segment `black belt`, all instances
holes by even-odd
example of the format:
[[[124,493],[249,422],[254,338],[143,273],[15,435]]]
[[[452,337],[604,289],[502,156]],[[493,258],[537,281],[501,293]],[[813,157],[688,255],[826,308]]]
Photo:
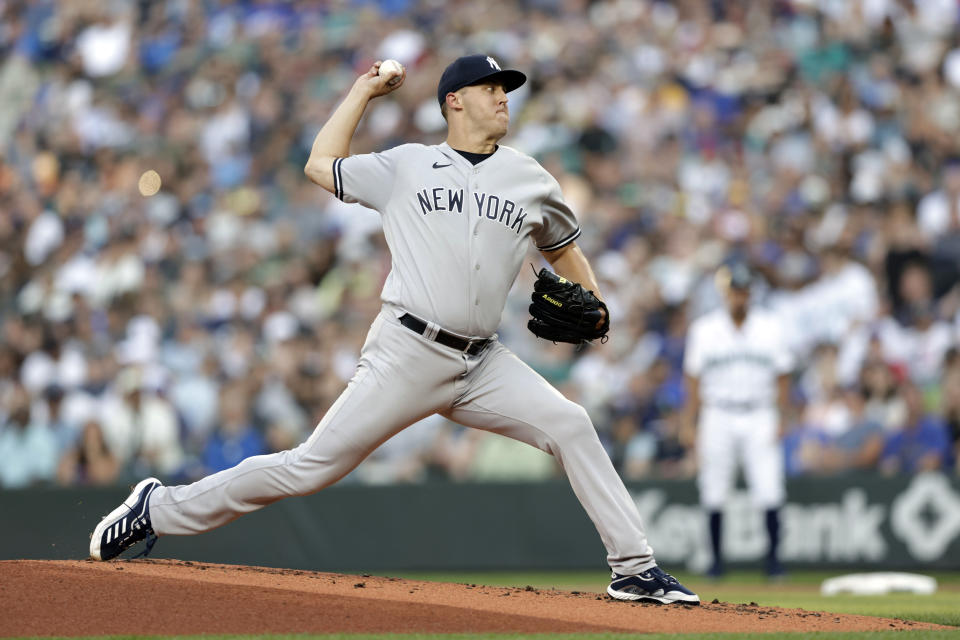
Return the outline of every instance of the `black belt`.
[[[479,354],[492,342],[492,338],[471,340],[460,337],[440,329],[433,340],[443,345],[474,356]],[[405,314],[399,318],[400,323],[407,328],[419,334],[423,335],[428,327],[427,323],[409,314]]]

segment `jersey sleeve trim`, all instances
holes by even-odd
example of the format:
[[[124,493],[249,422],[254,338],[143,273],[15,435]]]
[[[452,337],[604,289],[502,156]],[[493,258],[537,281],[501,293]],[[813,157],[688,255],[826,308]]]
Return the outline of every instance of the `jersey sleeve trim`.
[[[581,227],[578,226],[568,237],[556,243],[546,246],[537,246],[538,250],[543,251],[553,251],[569,244],[581,235]]]
[[[343,184],[341,172],[341,166],[343,159],[342,157],[334,159],[333,168],[334,185],[335,189],[334,194],[336,198],[342,201],[343,199]]]

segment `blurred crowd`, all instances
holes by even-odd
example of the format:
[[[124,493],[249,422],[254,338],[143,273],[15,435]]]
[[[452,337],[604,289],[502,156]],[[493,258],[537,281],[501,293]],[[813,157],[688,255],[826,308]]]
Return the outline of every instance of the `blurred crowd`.
[[[717,265],[734,258],[749,261],[757,275],[753,299],[781,313],[798,360],[784,443],[790,475],[836,473],[855,469],[897,473],[956,468],[960,431],[960,33],[955,0],[529,0],[491,5],[467,0],[70,2],[0,0],[0,486],[106,484],[154,474],[171,481],[197,478],[253,455],[293,447],[305,438],[351,376],[390,263],[375,212],[339,202],[301,173],[314,135],[357,75],[377,59],[398,58],[409,70],[403,89],[371,105],[351,148],[355,154],[410,141],[437,143],[446,132],[434,95],[440,72],[457,55],[481,50],[528,74],[528,84],[510,95],[512,126],[506,143],[536,157],[556,176],[585,229],[578,243],[593,261],[614,325],[607,345],[579,350],[536,340],[525,328],[532,275],[523,269],[505,310],[500,339],[590,413],[623,477],[692,477],[695,443],[680,428],[684,392],[681,367],[687,325],[722,302],[712,277]],[[559,473],[551,458],[531,448],[431,417],[390,440],[346,480],[383,484],[441,478],[484,480],[551,478]],[[137,181],[149,169],[161,175],[159,193],[142,196]]]

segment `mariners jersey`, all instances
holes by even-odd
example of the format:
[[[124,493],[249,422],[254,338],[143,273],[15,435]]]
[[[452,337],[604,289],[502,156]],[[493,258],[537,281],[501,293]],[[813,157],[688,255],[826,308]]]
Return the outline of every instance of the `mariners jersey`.
[[[751,308],[743,325],[737,328],[726,308],[720,308],[697,319],[690,325],[684,358],[684,370],[686,374],[699,379],[700,396],[704,406],[756,408],[775,405],[777,397],[777,377],[793,369],[793,360],[778,317],[766,310]]]
[[[581,232],[574,214],[565,203],[558,182],[532,158],[502,144],[493,155],[474,165],[445,143],[438,145],[406,144],[382,152],[337,159],[334,163],[335,196],[346,202],[358,202],[381,213],[385,236],[393,262],[382,293],[382,300],[447,330],[467,336],[487,337],[497,329],[508,292],[516,277],[531,239],[540,250],[555,250],[575,240]]]

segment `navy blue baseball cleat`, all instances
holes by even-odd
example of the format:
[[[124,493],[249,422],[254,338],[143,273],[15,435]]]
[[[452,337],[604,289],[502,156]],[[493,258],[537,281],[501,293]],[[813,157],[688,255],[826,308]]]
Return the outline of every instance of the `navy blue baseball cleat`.
[[[103,561],[112,559],[141,540],[147,539],[147,549],[140,555],[147,555],[152,548],[156,538],[151,525],[148,504],[150,494],[162,484],[155,478],[148,478],[138,483],[123,503],[102,519],[93,531],[90,544],[90,558]]]
[[[607,591],[609,596],[619,600],[642,601],[650,601],[664,604],[677,603],[692,605],[700,605],[700,600],[698,596],[678,582],[675,578],[658,567],[654,567],[637,575],[628,575],[624,576],[614,573]]]

